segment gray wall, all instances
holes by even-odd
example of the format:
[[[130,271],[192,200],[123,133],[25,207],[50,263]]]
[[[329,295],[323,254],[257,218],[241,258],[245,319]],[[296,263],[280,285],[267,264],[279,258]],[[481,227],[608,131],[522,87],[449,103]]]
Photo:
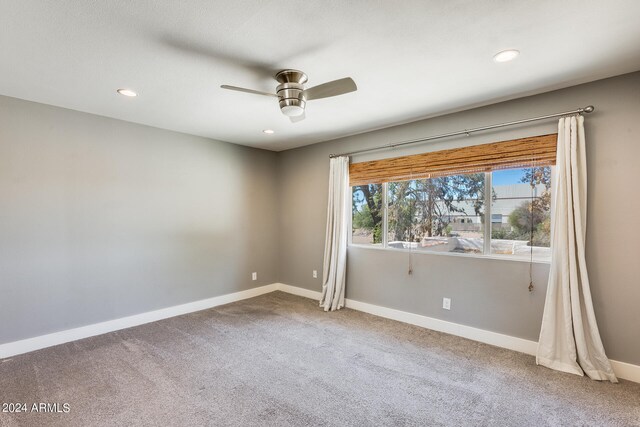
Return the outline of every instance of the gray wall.
[[[586,119],[589,174],[587,252],[596,315],[609,357],[640,365],[640,340],[636,337],[640,322],[640,228],[624,225],[640,211],[640,200],[635,184],[640,181],[640,142],[640,72],[624,76],[278,153],[257,150],[0,96],[0,344],[21,339],[237,291],[277,281],[320,291],[322,278],[312,279],[312,269],[321,271],[325,228],[329,154],[594,104],[598,110]],[[353,247],[349,249],[347,297],[536,341],[542,313],[548,264],[534,264],[535,292],[527,292],[529,265],[524,262],[427,254],[413,254],[414,275],[406,275],[409,259],[406,253]],[[388,152],[356,156],[354,161],[503,140],[555,131],[555,120]],[[452,311],[441,310],[441,299],[452,297]],[[258,271],[258,282],[250,281],[250,272]]]
[[[568,110],[592,104],[598,109],[586,118],[589,180],[588,201],[587,259],[596,314],[608,357],[640,365],[640,308],[640,227],[628,225],[640,210],[640,199],[637,184],[640,180],[640,119],[640,72],[627,75],[439,117],[283,152],[279,155],[280,221],[280,263],[279,278],[281,282],[314,290],[321,290],[321,279],[312,279],[312,270],[322,268],[328,177],[328,155],[368,147],[473,127]],[[406,253],[351,247],[348,252],[347,297],[362,301],[468,325],[537,341],[542,315],[549,265],[534,264],[535,292],[528,293],[529,265],[524,262],[426,254],[413,254],[414,275],[407,275],[408,257]],[[394,151],[356,156],[351,160],[358,161],[510,139],[557,131],[557,120],[539,124],[521,126]],[[452,311],[441,310],[441,301],[444,296],[452,298]]]
[[[248,148],[6,97],[0,97],[0,344],[12,341],[238,291],[277,281],[277,219],[276,153]],[[258,271],[258,282],[251,281],[251,271]]]

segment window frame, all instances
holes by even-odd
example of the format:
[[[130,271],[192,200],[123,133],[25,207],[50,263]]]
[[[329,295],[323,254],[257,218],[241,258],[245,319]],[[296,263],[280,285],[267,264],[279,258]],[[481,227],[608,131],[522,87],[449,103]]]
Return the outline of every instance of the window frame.
[[[549,265],[551,260],[532,259],[527,259],[519,257],[513,257],[491,253],[491,240],[492,226],[491,215],[492,191],[485,191],[484,210],[485,220],[483,226],[483,253],[475,253],[441,252],[425,250],[411,250],[411,254],[461,257],[486,259],[541,264]],[[397,252],[405,253],[410,251],[409,249],[388,247],[388,181],[382,184],[382,206],[383,210],[382,221],[382,244],[360,244],[352,242],[353,232],[352,222],[353,218],[353,210],[349,216],[349,222],[348,247]],[[492,188],[492,171],[485,172],[485,188]],[[554,226],[553,222],[555,207],[552,194],[552,202],[550,207],[551,229],[553,230]],[[555,165],[550,165],[551,173],[551,187],[553,190],[556,177],[555,174]],[[352,189],[353,185],[348,188]]]

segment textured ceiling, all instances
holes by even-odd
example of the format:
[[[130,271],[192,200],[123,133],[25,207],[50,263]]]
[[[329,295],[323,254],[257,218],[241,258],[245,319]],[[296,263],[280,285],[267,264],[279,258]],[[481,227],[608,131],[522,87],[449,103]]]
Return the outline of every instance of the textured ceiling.
[[[290,1],[202,0],[178,1],[0,0],[0,94],[260,148],[281,150],[397,124],[463,108],[582,83],[640,69],[640,0],[516,0]],[[221,90],[221,83],[273,92],[276,83],[271,76],[283,68],[298,68],[308,73],[310,86],[350,75],[358,85],[359,91],[339,97],[308,102],[306,120],[294,124],[280,113],[275,99]],[[507,48],[518,48],[523,54],[514,62],[498,64],[491,61],[494,53]],[[115,89],[124,87],[140,92],[133,100],[116,94]],[[274,136],[261,133],[267,127],[276,130]]]

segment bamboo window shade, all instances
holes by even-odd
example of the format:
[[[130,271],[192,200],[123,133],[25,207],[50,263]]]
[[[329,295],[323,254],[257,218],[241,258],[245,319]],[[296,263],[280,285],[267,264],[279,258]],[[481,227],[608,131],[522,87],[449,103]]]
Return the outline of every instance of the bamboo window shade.
[[[465,147],[386,159],[349,164],[350,186],[428,178],[455,174],[487,172],[494,170],[532,166],[546,166],[555,165],[556,157],[557,133],[492,143]]]

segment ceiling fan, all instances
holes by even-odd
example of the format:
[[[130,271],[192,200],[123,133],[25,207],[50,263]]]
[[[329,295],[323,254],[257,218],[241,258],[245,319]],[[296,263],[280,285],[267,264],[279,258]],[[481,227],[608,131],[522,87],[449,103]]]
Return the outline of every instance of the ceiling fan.
[[[221,88],[225,89],[278,98],[281,111],[284,115],[288,116],[293,123],[304,119],[306,102],[312,100],[336,96],[356,91],[357,87],[354,81],[349,77],[336,80],[325,83],[309,88],[305,88],[305,84],[308,80],[307,75],[301,71],[290,69],[280,71],[276,74],[275,78],[279,84],[276,88],[276,93],[271,93],[227,85],[221,85]]]

